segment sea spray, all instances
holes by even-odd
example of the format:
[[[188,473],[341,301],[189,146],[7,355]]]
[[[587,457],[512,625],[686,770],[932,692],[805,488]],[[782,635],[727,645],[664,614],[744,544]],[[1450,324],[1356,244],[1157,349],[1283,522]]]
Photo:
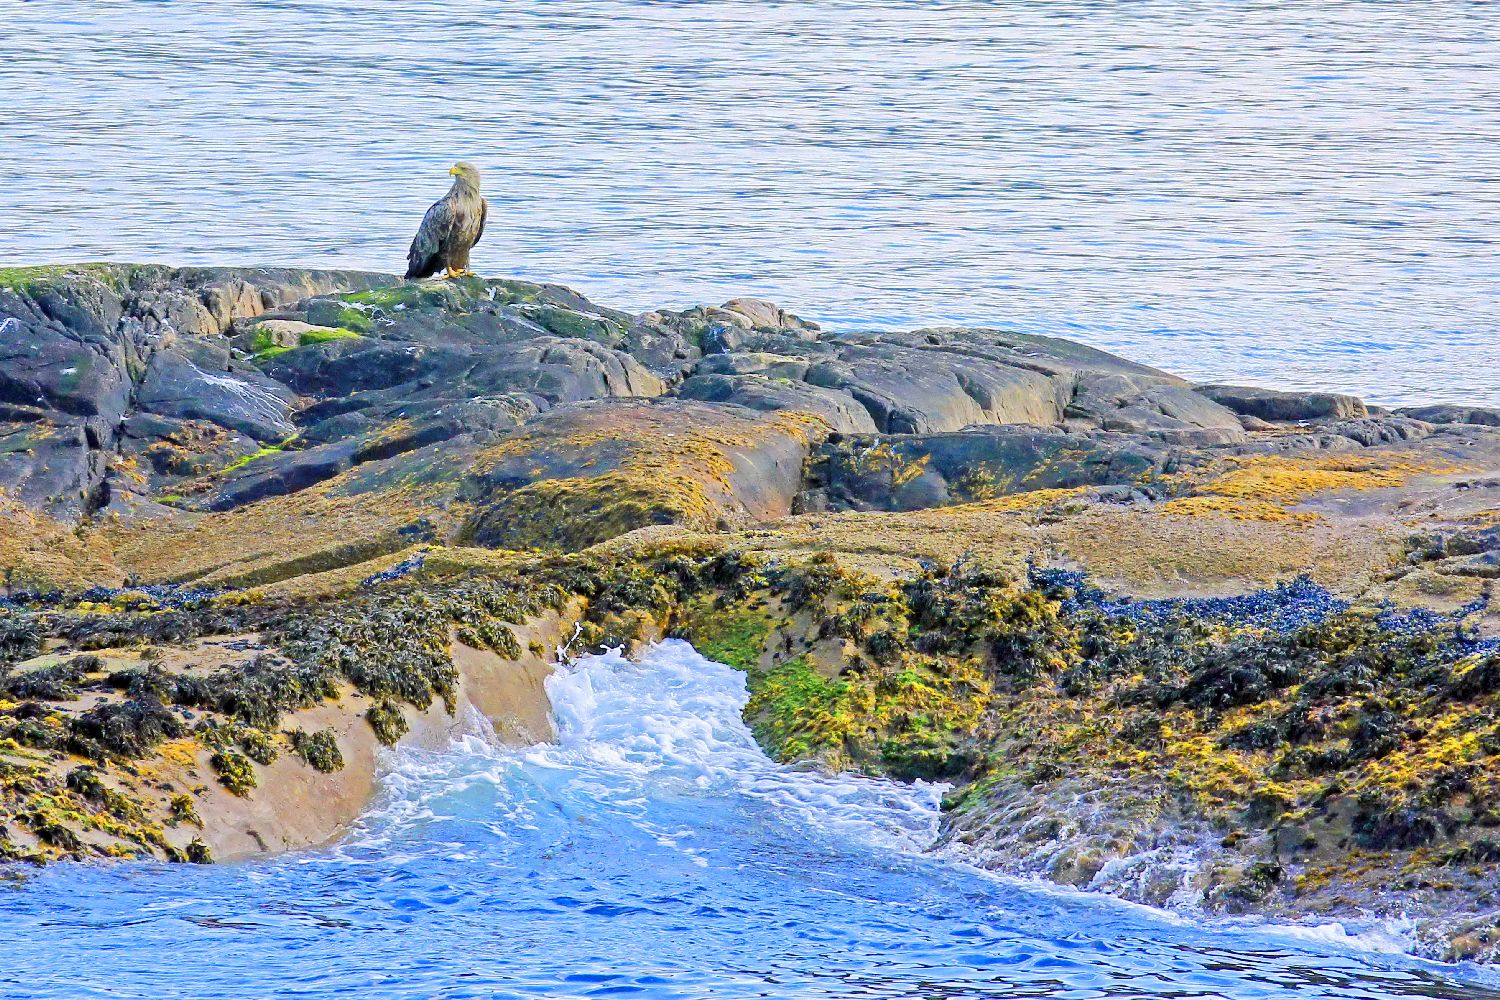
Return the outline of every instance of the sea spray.
[[[514,821],[546,808],[543,789],[529,777],[546,771],[564,777],[578,798],[621,815],[639,811],[635,805],[649,796],[713,795],[742,797],[807,836],[854,840],[872,847],[921,852],[936,840],[943,783],[903,783],[849,774],[830,774],[778,764],[766,757],[741,717],[748,695],[743,673],[703,657],[686,642],[668,640],[648,647],[636,661],[617,650],[579,657],[561,665],[545,682],[557,728],[557,741],[520,749],[501,746],[486,721],[472,716],[451,747],[441,750],[406,747],[388,753],[382,796],[350,843],[365,847],[384,844],[444,818],[434,803],[458,798],[481,786],[498,791],[495,803]]]
[[[387,751],[381,802],[337,849],[224,866],[53,865],[18,892],[0,894],[0,920],[10,933],[0,997],[216,997],[251,1000],[270,995],[426,1000],[436,996],[571,997],[609,993],[663,1000],[854,996],[892,1000],[935,995],[1010,1000],[1020,996],[1212,996],[1245,1000],[1380,1000],[1393,995],[1451,999],[1490,995],[1405,959],[1351,952],[1335,927],[1292,935],[1251,927],[1210,927],[1088,894],[1057,892],[990,876],[923,851],[935,827],[939,789],[804,771],[776,764],[761,754],[738,716],[745,701],[743,677],[677,643],[665,643],[632,662],[615,653],[581,658],[552,677],[558,740],[526,748],[504,748],[476,714],[449,748]]]
[[[405,748],[389,753],[384,796],[348,847],[399,851],[401,842],[425,836],[458,813],[472,814],[477,795],[491,808],[490,832],[503,841],[547,836],[548,812],[584,809],[573,818],[595,823],[628,822],[650,841],[681,853],[699,868],[710,865],[690,828],[657,818],[651,805],[666,800],[748,801],[794,840],[806,838],[910,855],[931,853],[938,834],[940,799],[947,786],[920,782],[910,785],[849,774],[831,774],[776,763],[765,756],[741,716],[748,694],[743,673],[704,657],[685,641],[669,640],[648,647],[636,661],[616,650],[564,662],[546,681],[557,730],[556,741],[520,748],[501,746],[490,724],[470,707],[462,734],[444,751]],[[1347,951],[1397,954],[1412,949],[1411,925],[1397,920],[1279,926],[1257,917],[1208,917],[1187,893],[1164,892],[1159,907],[1138,904],[1146,882],[1182,886],[1211,847],[1206,840],[1144,851],[1106,864],[1084,889],[1060,886],[1038,876],[1054,852],[1040,843],[1035,867],[1002,860],[951,842],[937,847],[933,860],[974,872],[982,879],[1091,909],[1099,914],[1128,913],[1232,941],[1310,941]]]
[[[909,785],[848,774],[832,774],[786,767],[768,759],[741,718],[748,694],[743,673],[703,657],[686,642],[669,640],[650,646],[636,663],[615,651],[583,658],[552,676],[546,684],[558,725],[558,743],[532,749],[533,760],[595,771],[603,769],[633,784],[687,782],[699,788],[743,795],[762,801],[788,821],[877,845],[921,851],[936,838],[940,799],[946,785],[922,782]]]

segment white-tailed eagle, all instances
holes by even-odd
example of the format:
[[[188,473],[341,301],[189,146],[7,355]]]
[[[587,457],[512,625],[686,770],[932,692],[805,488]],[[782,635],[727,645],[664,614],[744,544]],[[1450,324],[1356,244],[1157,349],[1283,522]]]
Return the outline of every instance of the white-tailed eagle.
[[[449,171],[455,179],[449,192],[431,206],[425,215],[408,253],[407,279],[427,278],[443,268],[450,279],[468,273],[469,253],[482,236],[487,215],[487,202],[480,194],[480,171],[468,162],[458,162]]]

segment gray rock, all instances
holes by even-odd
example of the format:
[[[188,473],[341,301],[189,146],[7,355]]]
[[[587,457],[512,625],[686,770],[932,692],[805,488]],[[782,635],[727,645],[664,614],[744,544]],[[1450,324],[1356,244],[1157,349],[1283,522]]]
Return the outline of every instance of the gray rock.
[[[745,317],[753,328],[767,328],[781,330],[796,330],[815,331],[819,329],[818,324],[805,321],[768,301],[749,298],[737,298],[725,303],[721,308],[722,312]]]
[[[127,344],[121,335],[122,304],[112,287],[91,279],[62,286],[41,288],[24,295],[0,288],[0,401],[52,409],[77,416],[100,416],[116,422],[125,411],[132,384],[126,363],[138,355],[140,344]]]
[[[318,397],[344,397],[402,386],[420,387],[459,378],[472,367],[471,354],[460,349],[405,342],[370,339],[333,340],[289,351],[264,363],[261,368],[267,376],[304,395]]]
[[[1198,393],[1238,413],[1269,421],[1288,422],[1365,417],[1369,412],[1361,399],[1350,395],[1319,392],[1287,392],[1260,388],[1209,384],[1194,387]]]
[[[1373,416],[1361,419],[1343,420],[1325,425],[1327,432],[1351,439],[1366,447],[1405,441],[1421,440],[1431,435],[1436,428],[1430,423],[1408,417],[1396,416]]]
[[[1400,408],[1397,412],[1402,415],[1433,424],[1467,424],[1493,426],[1500,426],[1500,408],[1475,407],[1450,404],[1438,404],[1425,406]]]
[[[1010,423],[1052,424],[1061,419],[1064,387],[1048,376],[1021,368],[980,366],[961,356],[938,352],[923,352],[900,347],[852,345],[839,351],[838,360],[820,361],[810,367],[805,379],[811,384],[847,392],[868,411],[877,428],[883,432],[907,434],[957,430],[970,425]]]
[[[627,316],[558,286],[483,280],[414,284],[362,273],[118,266],[47,275],[0,291],[0,486],[43,508],[78,517],[101,509],[150,511],[152,495],[181,492],[220,510],[338,480],[327,488],[351,497],[420,481],[481,504],[480,540],[547,539],[539,524],[520,534],[504,525],[506,492],[540,476],[588,479],[617,466],[610,453],[530,455],[478,477],[469,466],[496,437],[524,424],[541,435],[590,425],[577,439],[591,442],[613,413],[633,414],[660,433],[662,413],[681,420],[685,435],[736,412],[804,413],[817,450],[805,476],[806,435],[775,430],[736,457],[733,474],[704,484],[730,520],[812,509],[910,509],[1048,487],[1104,487],[1098,498],[1136,504],[1162,472],[1224,454],[1358,449],[1415,440],[1435,430],[1414,414],[1372,414],[1352,397],[1214,386],[1199,392],[1172,375],[1067,341],[972,327],[830,335],[772,303],[739,298],[721,306]],[[300,449],[262,456],[226,475],[221,471],[261,445],[294,438]],[[286,352],[253,364],[237,359],[266,335]],[[1430,410],[1442,422],[1490,419],[1486,410]],[[115,455],[135,458],[145,481],[108,471]],[[359,336],[301,345],[319,328],[354,330]],[[1294,435],[1268,421],[1311,422]]]
[[[173,350],[157,352],[137,393],[137,404],[143,409],[162,416],[207,420],[228,428],[241,431],[265,442],[282,440],[295,432],[291,411],[296,394],[282,384],[253,371],[208,370],[186,351]]]
[[[1173,469],[1181,451],[1152,436],[1099,432],[1076,434],[1053,428],[1000,426],[929,435],[901,436],[848,435],[833,438],[816,450],[809,466],[808,488],[820,491],[827,509],[906,510],[986,500],[1015,493],[1040,489],[1119,484],[1131,488]]]
[[[233,323],[302,296],[390,281],[377,275],[274,269],[173,268],[122,264],[20,270],[0,290],[0,402],[36,425],[22,434],[6,433],[12,444],[24,437],[30,444],[10,451],[0,466],[0,485],[64,517],[84,516],[108,504],[111,487],[106,475],[116,448],[137,456],[151,443],[136,436],[124,444],[120,429],[142,407],[156,406],[164,417],[198,416],[270,436],[291,431],[287,389],[265,382],[257,373],[231,370],[227,345],[217,340]]]
[[[757,374],[773,378],[797,381],[804,381],[811,362],[807,359],[764,352],[717,353],[707,356],[696,366],[694,373],[700,375],[740,375]]]
[[[269,497],[290,494],[325,481],[353,467],[355,455],[362,445],[358,440],[339,442],[302,451],[288,451],[257,459],[238,470],[212,494],[204,505],[209,510],[227,510]]]
[[[90,514],[108,501],[107,492],[102,487],[106,464],[105,453],[92,446],[89,432],[81,422],[39,421],[27,424],[0,424],[0,485],[8,495],[33,508],[67,519]]]
[[[766,411],[794,411],[812,413],[824,419],[832,430],[843,433],[870,433],[877,429],[868,411],[846,393],[788,379],[775,379],[760,375],[726,375],[713,374],[694,376],[681,384],[675,394],[680,398],[719,403],[729,403]]]
[[[581,402],[549,410],[508,439],[517,447],[492,449],[486,461],[467,476],[458,496],[477,511],[460,537],[477,544],[498,547],[528,547],[560,544],[577,548],[647,525],[689,522],[706,527],[698,518],[715,516],[728,523],[745,523],[790,514],[801,483],[809,443],[798,427],[779,427],[754,411],[735,405],[668,398],[651,400],[611,399]],[[671,468],[661,468],[660,493],[652,473],[641,469],[643,441],[660,450],[649,460],[658,463],[680,446],[689,447],[695,432],[710,435],[727,432],[735,437],[717,450],[713,462],[690,458]],[[611,495],[595,493],[586,480],[617,473],[627,478]],[[567,487],[539,510],[533,485],[566,482]],[[556,504],[567,502],[570,494],[579,500],[570,517],[558,516]],[[685,515],[683,504],[698,508]],[[632,427],[641,428],[637,433],[620,433]]]
[[[1084,420],[1104,430],[1156,434],[1167,440],[1195,444],[1224,444],[1245,440],[1246,434],[1238,416],[1231,410],[1193,391],[1177,380],[1155,376],[1104,372],[1079,374],[1075,391],[1066,408],[1065,415],[1076,420]]]

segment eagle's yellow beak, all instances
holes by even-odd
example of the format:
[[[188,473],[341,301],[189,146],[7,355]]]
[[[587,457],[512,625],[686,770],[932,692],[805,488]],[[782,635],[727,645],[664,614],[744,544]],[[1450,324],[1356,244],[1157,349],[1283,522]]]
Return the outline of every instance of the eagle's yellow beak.
[[[459,173],[457,166],[450,168],[449,172],[450,176],[457,176]]]

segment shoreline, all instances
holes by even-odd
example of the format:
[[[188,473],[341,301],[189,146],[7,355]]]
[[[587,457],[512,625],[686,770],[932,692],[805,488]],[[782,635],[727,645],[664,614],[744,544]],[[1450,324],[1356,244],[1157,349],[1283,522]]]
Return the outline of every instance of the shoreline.
[[[1500,889],[1486,873],[1500,824],[1500,615],[1488,600],[1500,567],[1500,410],[1453,406],[1387,411],[1345,394],[1202,385],[1069,341],[969,328],[830,335],[770,302],[624,314],[558,286],[485,278],[413,284],[363,272],[96,265],[0,271],[0,317],[12,336],[0,389],[0,859],[149,856],[205,862],[321,842],[357,816],[372,788],[375,747],[442,735],[467,703],[522,740],[546,722],[537,700],[553,649],[572,633],[580,650],[678,637],[748,675],[746,720],[773,759],[890,777],[953,782],[943,830],[1001,866],[1148,902],[1194,898],[1209,912],[1310,919],[1365,910],[1419,914],[1433,955],[1494,961],[1500,949]],[[1133,857],[1218,842],[1174,877],[1145,869],[1111,883]]]

